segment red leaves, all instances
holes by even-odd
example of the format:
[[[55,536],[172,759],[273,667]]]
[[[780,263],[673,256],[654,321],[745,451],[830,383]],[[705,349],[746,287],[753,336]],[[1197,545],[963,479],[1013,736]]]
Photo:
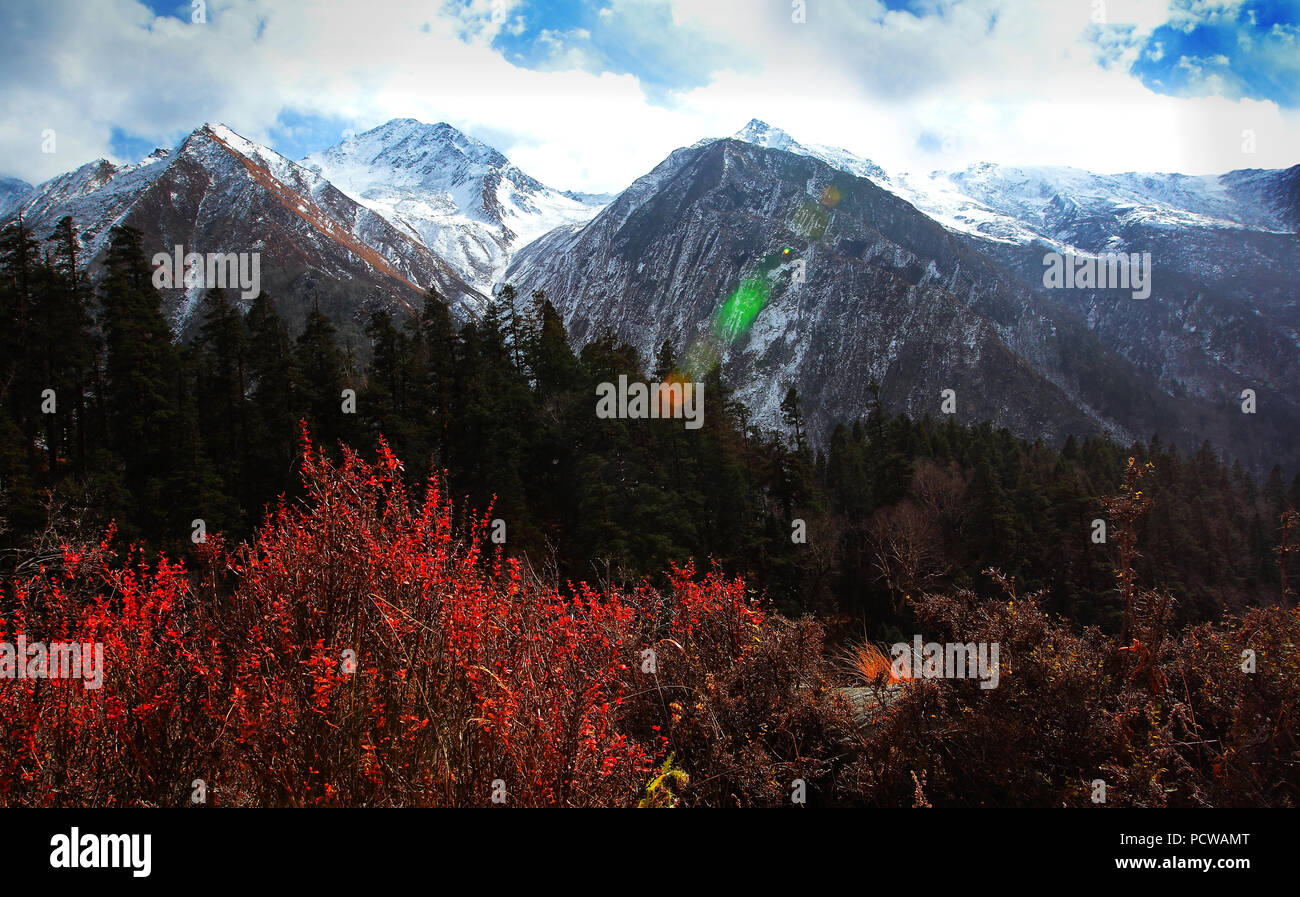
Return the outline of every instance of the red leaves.
[[[125,794],[138,803],[155,802],[165,789],[165,771],[187,760],[194,737],[202,734],[198,727],[186,729],[177,708],[202,696],[186,657],[193,650],[185,641],[196,636],[176,616],[189,588],[184,566],[163,561],[151,568],[136,552],[120,567],[106,546],[107,540],[97,546],[64,547],[62,569],[44,570],[13,587],[13,618],[0,624],[0,639],[13,644],[21,633],[30,641],[98,643],[103,646],[102,686],[86,689],[87,680],[73,678],[0,681],[0,800],[6,803],[45,804],[67,802],[70,796],[92,803],[122,802]]]
[[[643,588],[632,594],[601,594],[582,583],[563,593],[530,580],[516,559],[482,552],[488,518],[472,521],[468,541],[455,539],[453,513],[436,477],[428,481],[422,503],[411,500],[399,474],[402,465],[382,442],[374,465],[345,449],[338,464],[313,449],[305,437],[301,465],[306,502],[276,507],[250,543],[229,550],[215,533],[201,548],[197,574],[165,559],[149,566],[137,553],[120,566],[104,543],[64,548],[62,566],[15,584],[0,635],[103,641],[106,671],[103,689],[53,688],[32,681],[0,683],[0,804],[187,804],[193,778],[217,784],[210,800],[228,804],[488,804],[495,779],[505,781],[509,805],[601,805],[634,803],[667,737],[627,723],[630,696],[647,694],[639,651],[664,633],[683,651],[732,663],[752,642],[763,617],[745,600],[743,583],[674,567],[671,596]]]

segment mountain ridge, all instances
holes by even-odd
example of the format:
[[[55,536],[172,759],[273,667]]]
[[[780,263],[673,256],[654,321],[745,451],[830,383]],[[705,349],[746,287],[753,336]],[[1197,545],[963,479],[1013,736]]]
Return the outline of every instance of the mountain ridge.
[[[514,250],[560,225],[587,220],[599,210],[598,196],[554,190],[521,170],[499,151],[443,122],[431,126],[410,118],[395,119],[305,158],[303,162],[359,203],[379,213],[449,261],[466,280],[485,293],[496,286]]]
[[[177,146],[124,166],[98,159],[24,191],[10,210],[40,229],[71,212],[93,264],[115,222],[139,226],[152,246],[260,250],[292,327],[317,303],[364,353],[363,319],[373,306],[413,309],[426,285],[438,285],[459,318],[478,316],[491,289],[504,282],[551,296],[578,344],[613,326],[649,358],[665,338],[685,352],[702,345],[725,361],[763,425],[777,429],[785,386],[798,384],[817,427],[864,413],[863,383],[874,377],[892,409],[935,414],[940,389],[958,389],[962,419],[982,415],[1030,437],[1099,431],[1130,440],[1159,431],[1187,444],[1209,435],[1257,468],[1272,456],[1292,459],[1300,418],[1300,314],[1290,273],[1300,261],[1290,219],[1300,188],[1300,169],[1242,170],[1215,176],[1097,175],[1077,169],[980,165],[925,176],[939,193],[917,192],[918,181],[840,148],[806,145],[756,118],[734,135],[680,147],[614,197],[553,190],[520,170],[502,153],[451,126],[394,119],[297,163],[216,123],[202,125]],[[1096,290],[1044,290],[1043,252],[1149,251],[1157,261],[1153,297],[1139,304]],[[724,345],[709,330],[719,307],[746,284],[761,284],[764,302],[746,331]],[[1233,412],[1241,389],[1257,389],[1266,412],[1248,433]],[[181,289],[165,294],[179,333],[186,332],[199,294]],[[808,280],[795,285],[796,261]]]
[[[1161,431],[1189,445],[1211,434],[1255,467],[1268,463],[1270,451],[1233,428],[1232,399],[1243,386],[1262,386],[1246,372],[1219,366],[1215,380],[1182,401],[1112,340],[1099,340],[1073,299],[1044,290],[1027,269],[1011,265],[969,235],[951,230],[873,180],[851,174],[815,156],[723,137],[676,151],[587,224],[558,229],[520,252],[506,276],[525,292],[539,287],[551,296],[576,342],[585,342],[609,325],[648,359],[666,338],[681,350],[699,340],[725,298],[754,277],[763,257],[791,246],[807,267],[807,284],[770,283],[770,297],[741,341],[716,350],[759,421],[776,429],[786,385],[796,384],[808,405],[813,432],[822,432],[832,420],[864,416],[869,403],[861,385],[876,378],[892,411],[938,415],[940,390],[953,387],[966,403],[958,420],[984,416],[1022,435],[1058,438],[1068,430],[1105,432],[1127,441]],[[1287,431],[1300,432],[1294,408],[1283,406],[1265,443],[1280,447]],[[798,220],[811,207],[815,233],[807,233]]]
[[[360,310],[369,305],[416,307],[426,287],[434,284],[452,301],[477,308],[485,298],[462,280],[446,262],[376,213],[353,202],[325,179],[219,123],[207,123],[193,130],[175,150],[153,153],[140,163],[118,166],[100,159],[37,186],[9,215],[21,215],[38,236],[65,214],[73,217],[88,265],[93,271],[105,252],[112,226],[125,223],[142,231],[148,252],[169,251],[178,244],[196,252],[261,252],[264,286],[276,296],[287,319],[297,326],[311,304],[320,303],[357,340],[361,340]],[[202,286],[162,290],[175,330],[183,335],[189,327]]]

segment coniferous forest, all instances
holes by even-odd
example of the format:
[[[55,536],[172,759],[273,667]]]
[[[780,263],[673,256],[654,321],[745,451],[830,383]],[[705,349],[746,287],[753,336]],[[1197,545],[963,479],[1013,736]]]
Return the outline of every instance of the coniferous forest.
[[[810,434],[796,389],[787,387],[779,429],[757,428],[716,366],[704,379],[710,406],[698,431],[673,420],[601,419],[592,413],[596,385],[620,377],[662,381],[679,372],[681,348],[666,343],[648,359],[607,332],[575,351],[555,305],[523,283],[503,288],[480,316],[459,320],[435,289],[415,309],[363,309],[364,344],[346,344],[318,308],[292,333],[265,292],[245,306],[220,288],[203,293],[191,339],[176,342],[138,232],[118,227],[93,288],[69,218],[48,235],[13,224],[0,237],[0,629],[98,637],[108,648],[103,688],[31,687],[0,692],[0,803],[12,805],[180,805],[189,800],[193,768],[209,769],[216,801],[236,805],[491,805],[498,780],[518,805],[782,806],[798,780],[810,805],[1090,805],[1102,780],[1114,805],[1295,805],[1300,799],[1299,750],[1290,721],[1300,708],[1300,625],[1287,576],[1300,477],[1277,466],[1261,481],[1208,444],[1187,452],[1153,435],[1138,445],[1071,436],[1059,447],[1016,438],[1007,429],[891,414],[875,397],[868,416]],[[917,634],[942,641],[999,643],[1000,687],[898,674],[881,648]],[[53,707],[70,722],[48,726]]]

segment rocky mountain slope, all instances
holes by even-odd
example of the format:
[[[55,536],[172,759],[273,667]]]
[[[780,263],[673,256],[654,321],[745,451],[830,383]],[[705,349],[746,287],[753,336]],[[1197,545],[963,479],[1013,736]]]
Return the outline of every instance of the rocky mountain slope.
[[[315,302],[358,342],[364,309],[372,305],[418,307],[423,292],[431,283],[452,300],[476,308],[484,298],[433,251],[377,213],[357,203],[320,176],[218,124],[200,126],[174,151],[159,149],[138,164],[118,166],[100,159],[38,186],[9,212],[20,214],[38,237],[44,237],[63,214],[72,216],[83,243],[83,257],[94,267],[106,249],[113,224],[128,224],[142,231],[146,253],[171,252],[179,244],[188,252],[260,253],[261,288],[274,294],[292,329],[300,323]],[[164,290],[176,329],[184,335],[203,289],[198,286]]]
[[[304,159],[302,164],[329,181],[360,204],[376,212],[447,260],[467,282],[487,293],[505,270],[513,251],[560,225],[589,220],[610,198],[604,196],[555,191],[526,174],[496,150],[446,124],[427,125],[413,119],[396,119]]]
[[[1065,167],[1013,167],[982,163],[958,172],[893,173],[842,149],[804,146],[762,122],[751,122],[737,138],[818,158],[845,171],[864,176],[908,201],[1018,277],[1024,289],[1041,290],[1046,251],[1087,256],[1111,252],[1151,253],[1153,289],[1148,301],[1128,301],[1111,290],[1056,290],[1051,297],[1082,318],[1105,346],[1121,355],[1170,398],[1191,397],[1214,408],[1214,425],[1193,428],[1221,445],[1238,438],[1254,444],[1289,445],[1300,432],[1300,291],[1292,274],[1300,260],[1300,165],[1284,170],[1247,169],[1206,176],[1159,173],[1097,174]],[[1254,389],[1260,400],[1255,418],[1240,415],[1241,389]],[[1260,464],[1268,464],[1269,450],[1247,452]]]
[[[1236,398],[1242,387],[1268,388],[1265,382],[1225,368],[1220,379],[1198,390],[1170,390],[1145,360],[1127,356],[1121,343],[1100,338],[1076,300],[1042,288],[1042,245],[996,242],[943,226],[876,182],[892,180],[878,166],[819,148],[810,152],[751,122],[749,140],[706,141],[674,153],[585,226],[562,227],[523,250],[505,275],[524,292],[542,288],[560,308],[575,338],[584,342],[608,325],[649,357],[662,341],[719,358],[760,421],[775,427],[786,386],[798,385],[815,426],[865,413],[869,378],[880,380],[887,405],[916,414],[941,414],[941,390],[955,389],[959,420],[992,419],[1022,435],[1056,437],[1069,432],[1108,431],[1122,439],[1160,434],[1190,445],[1208,437],[1255,466],[1277,461],[1298,421],[1287,407],[1243,422]],[[755,310],[747,327],[719,335],[717,314],[733,306],[738,295]],[[1005,246],[1037,256],[1036,284],[1021,261],[994,250]],[[1275,346],[1263,350],[1268,358],[1295,359]]]
[[[789,384],[798,385],[817,438],[829,422],[865,413],[869,379],[879,380],[886,405],[918,415],[943,413],[942,392],[954,389],[958,420],[991,419],[1023,436],[1057,439],[1068,433],[1107,432],[1121,439],[1161,436],[1192,448],[1208,438],[1255,469],[1300,463],[1300,298],[1292,272],[1300,262],[1300,168],[1196,177],[1171,174],[1098,175],[1073,169],[976,165],[959,172],[897,173],[842,148],[802,145],[780,130],[754,120],[734,137],[679,149],[617,197],[555,191],[522,172],[500,153],[449,126],[398,119],[295,163],[218,125],[201,126],[178,147],[120,167],[100,159],[33,188],[18,181],[0,182],[0,217],[21,214],[39,238],[64,214],[72,214],[93,267],[118,221],[143,230],[147,251],[261,252],[262,280],[294,327],[317,302],[364,353],[360,327],[370,306],[415,307],[424,286],[437,285],[462,316],[477,314],[490,290],[512,281],[522,297],[542,288],[561,311],[578,344],[611,327],[648,357],[667,339],[698,373],[717,358],[762,426],[779,427],[779,404]],[[1094,254],[1117,251],[1152,254],[1152,292],[1145,301],[1113,290],[1044,288],[1044,253]],[[181,288],[166,293],[177,328],[184,336],[201,291]],[[1257,391],[1257,414],[1241,414],[1241,390]]]
[[[32,186],[19,178],[0,176],[0,216],[6,215],[13,206],[17,205],[20,200],[32,190]]]

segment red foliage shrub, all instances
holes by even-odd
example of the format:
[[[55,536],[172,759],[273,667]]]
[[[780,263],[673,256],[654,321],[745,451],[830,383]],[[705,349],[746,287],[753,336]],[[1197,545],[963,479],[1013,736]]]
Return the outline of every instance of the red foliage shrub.
[[[108,672],[101,690],[86,690],[79,682],[32,679],[0,684],[0,797],[6,804],[173,804],[185,802],[194,779],[204,779],[212,804],[490,805],[495,793],[511,805],[602,805],[635,803],[665,745],[657,722],[635,737],[624,724],[632,692],[646,690],[640,655],[651,633],[672,640],[698,657],[737,657],[754,639],[760,616],[743,596],[743,585],[711,575],[692,583],[693,569],[674,570],[671,601],[646,590],[600,594],[581,583],[563,593],[525,578],[516,561],[482,553],[484,520],[470,522],[466,539],[455,537],[452,507],[432,478],[421,503],[411,502],[386,445],[373,465],[346,450],[337,465],[305,443],[301,469],[307,497],[301,506],[279,505],[251,543],[228,551],[215,536],[204,546],[197,576],[163,559],[152,569],[138,559],[118,570],[105,544],[81,555],[68,549],[63,565],[17,583],[6,593],[2,635],[103,641]]]
[[[241,789],[255,803],[384,803],[487,804],[499,779],[511,804],[607,803],[620,791],[633,794],[649,768],[645,751],[616,731],[615,721],[631,647],[621,641],[631,613],[615,594],[604,599],[582,586],[568,597],[523,582],[517,565],[480,557],[480,523],[464,545],[453,538],[452,509],[432,480],[421,507],[413,511],[392,456],[383,446],[373,467],[346,450],[338,467],[308,449],[302,462],[308,507],[279,509],[252,544],[224,562],[240,578],[229,611],[229,641],[239,640],[232,675],[231,725],[235,727],[245,782]]]
[[[582,583],[560,590],[537,581],[499,551],[483,551],[486,518],[459,522],[435,478],[412,500],[385,445],[372,465],[346,449],[335,464],[303,442],[304,502],[276,508],[251,543],[229,549],[215,536],[201,547],[197,571],[131,549],[120,563],[104,542],[65,550],[6,585],[0,603],[0,641],[92,642],[105,649],[102,688],[74,679],[0,678],[0,805],[187,805],[199,778],[210,804],[235,805],[508,805],[789,806],[791,802],[888,805],[1091,805],[1095,779],[1106,782],[1108,805],[1296,805],[1300,800],[1300,748],[1292,726],[1300,708],[1300,616],[1279,606],[1178,634],[1167,631],[1169,596],[1133,583],[1134,542],[1121,527],[1118,590],[1125,607],[1125,638],[1119,642],[1044,614],[1037,595],[1022,596],[1004,579],[1004,600],[980,601],[969,591],[916,598],[917,617],[931,639],[1000,644],[999,686],[983,691],[974,681],[915,678],[893,691],[858,722],[837,684],[818,623],[763,614],[741,580],[673,566],[667,589],[595,590]],[[1143,508],[1133,472],[1112,513],[1130,529]]]
[[[77,678],[0,679],[0,800],[30,805],[99,805],[129,800],[146,805],[173,802],[188,789],[188,775],[215,733],[214,717],[219,707],[199,659],[203,642],[197,627],[202,620],[183,611],[191,588],[184,567],[162,560],[151,568],[134,551],[125,566],[115,566],[110,534],[102,543],[82,550],[65,549],[62,559],[7,590],[0,626],[0,641],[97,643],[103,646],[102,685],[93,689]]]

